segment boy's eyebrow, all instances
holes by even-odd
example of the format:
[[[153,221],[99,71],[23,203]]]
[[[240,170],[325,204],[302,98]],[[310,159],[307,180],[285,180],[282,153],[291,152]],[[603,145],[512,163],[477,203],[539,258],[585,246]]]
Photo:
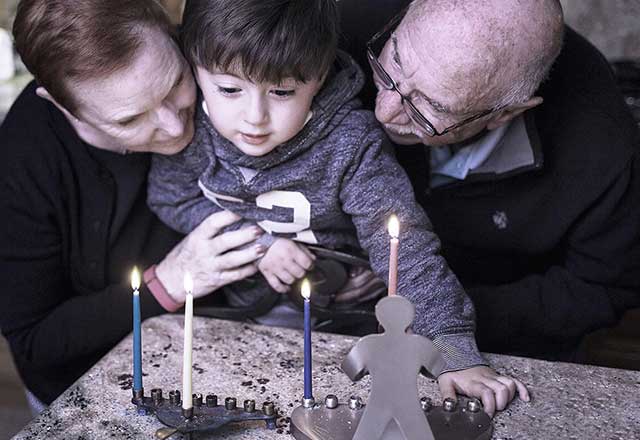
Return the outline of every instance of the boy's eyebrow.
[[[455,113],[451,108],[444,104],[439,102],[436,100],[429,97],[421,91],[416,89],[414,93],[419,96],[430,104],[437,112],[442,113],[447,113],[451,114]],[[397,37],[393,34],[391,35],[392,45],[392,56],[395,62],[397,63],[401,70],[403,70],[403,66],[398,49]]]
[[[215,75],[222,75],[231,76],[240,80],[244,80],[243,78],[235,74],[230,72],[215,71],[211,73]]]
[[[281,82],[277,83],[269,83],[275,86],[282,87],[294,87],[299,83],[294,78],[286,77]],[[209,72],[213,75],[224,75],[231,76],[241,81],[248,81],[253,83],[253,81],[240,76],[230,72],[216,71],[214,70]]]

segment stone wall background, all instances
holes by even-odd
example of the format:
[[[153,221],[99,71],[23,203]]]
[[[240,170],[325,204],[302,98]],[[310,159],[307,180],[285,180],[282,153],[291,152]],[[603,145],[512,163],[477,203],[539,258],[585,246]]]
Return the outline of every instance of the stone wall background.
[[[0,27],[5,29],[10,30],[13,15],[15,14],[15,8],[17,4],[17,0],[0,0]]]
[[[632,58],[640,61],[640,0],[561,0],[564,10],[566,22],[585,36],[611,60],[616,60],[622,58]]]

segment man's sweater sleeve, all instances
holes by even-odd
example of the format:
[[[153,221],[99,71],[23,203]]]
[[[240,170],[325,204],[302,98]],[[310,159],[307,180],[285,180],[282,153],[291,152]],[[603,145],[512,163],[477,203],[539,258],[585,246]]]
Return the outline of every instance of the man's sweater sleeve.
[[[511,284],[475,286],[468,289],[478,312],[478,340],[495,350],[507,349],[526,352],[529,344],[573,347],[588,332],[615,324],[625,310],[640,306],[640,155],[636,152],[623,170],[598,198],[598,202],[582,216],[568,232],[562,260],[542,273],[529,275]]]
[[[194,141],[179,153],[172,155],[164,155],[154,154],[148,178],[148,195],[147,202],[151,210],[166,224],[175,230],[185,234],[189,233],[211,214],[223,210],[204,196],[198,184],[198,180],[212,159],[207,155],[204,145]]]
[[[350,215],[356,227],[359,241],[368,254],[373,271],[384,280],[388,279],[389,237],[387,231],[387,220],[391,214],[396,214],[401,222],[398,276],[398,293],[410,299],[416,307],[416,318],[413,325],[414,331],[430,338],[443,354],[446,364],[445,372],[486,364],[477,348],[474,335],[474,311],[472,303],[440,253],[440,241],[434,233],[430,222],[425,213],[415,200],[410,182],[394,157],[390,146],[381,130],[371,123],[361,139],[342,182],[340,197],[345,212]]]

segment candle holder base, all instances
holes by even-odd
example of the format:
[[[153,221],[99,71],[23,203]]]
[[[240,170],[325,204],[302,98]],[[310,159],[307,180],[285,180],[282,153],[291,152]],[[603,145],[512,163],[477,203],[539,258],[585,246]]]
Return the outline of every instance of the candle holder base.
[[[352,440],[364,411],[365,407],[357,398],[351,397],[349,404],[337,403],[337,398],[331,394],[323,403],[317,403],[308,409],[301,405],[295,408],[291,416],[291,432],[296,440]],[[431,406],[429,398],[422,398],[420,403],[433,433],[433,437],[438,440],[490,440],[493,430],[491,420],[476,399],[462,399],[457,402],[446,399],[443,406]],[[390,423],[384,433],[380,434],[379,440],[406,440],[396,424]]]
[[[223,405],[218,405],[217,395],[207,395],[204,402],[201,394],[193,394],[193,407],[188,410],[189,417],[185,417],[185,413],[183,409],[179,391],[170,391],[169,399],[163,398],[161,389],[153,389],[150,397],[134,395],[131,401],[137,408],[139,413],[155,414],[158,420],[169,428],[160,428],[156,433],[156,438],[165,439],[177,433],[184,434],[186,438],[190,439],[192,434],[198,432],[213,431],[229,423],[252,421],[265,421],[267,429],[276,429],[277,412],[273,402],[264,402],[262,410],[255,408],[255,400],[245,400],[243,407],[236,407],[236,398],[230,397],[226,398]]]

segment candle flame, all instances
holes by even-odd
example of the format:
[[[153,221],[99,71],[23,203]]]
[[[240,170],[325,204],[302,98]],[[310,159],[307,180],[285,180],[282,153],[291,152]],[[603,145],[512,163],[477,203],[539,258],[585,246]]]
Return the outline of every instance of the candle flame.
[[[396,215],[391,215],[391,216],[388,223],[388,229],[389,235],[393,238],[398,238],[399,234],[399,221]]]
[[[134,291],[136,291],[139,289],[141,282],[140,273],[135,265],[131,273],[131,286]]]
[[[301,284],[301,294],[303,298],[308,299],[310,298],[311,290],[310,283],[308,279],[304,279]]]
[[[188,294],[192,294],[193,288],[193,280],[189,272],[185,272],[184,277],[183,285],[184,285],[185,292]]]

